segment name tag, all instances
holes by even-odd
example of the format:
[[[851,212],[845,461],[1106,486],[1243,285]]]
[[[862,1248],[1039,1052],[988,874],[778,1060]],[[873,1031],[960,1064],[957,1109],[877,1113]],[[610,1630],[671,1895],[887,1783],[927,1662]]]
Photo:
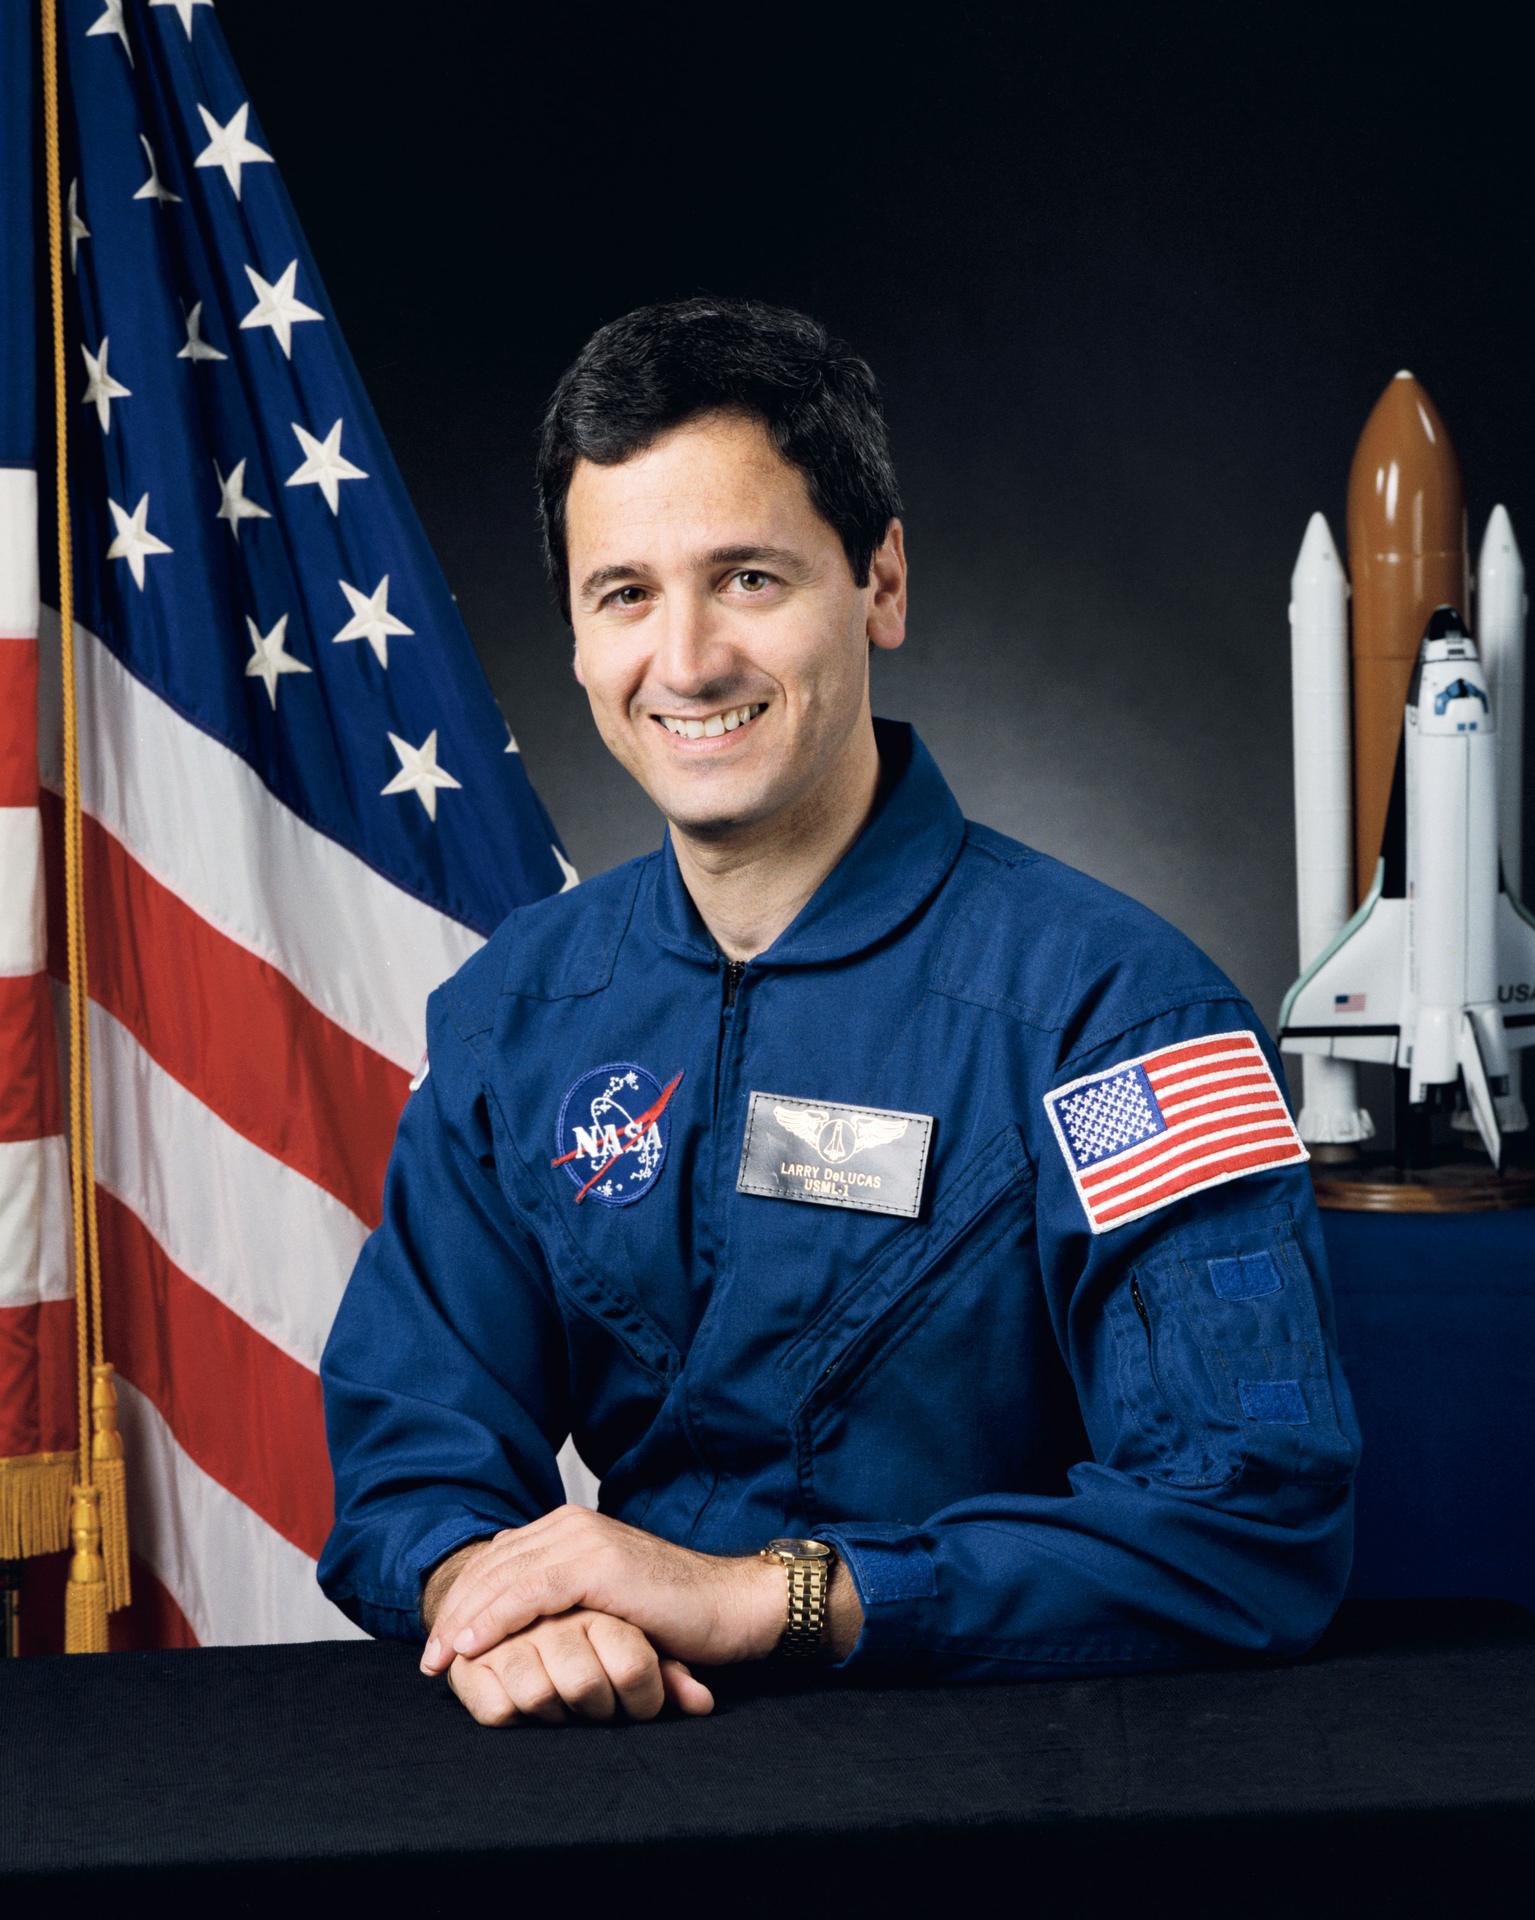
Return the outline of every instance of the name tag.
[[[753,1091],[750,1096],[737,1182],[740,1193],[916,1218],[919,1212],[934,1116]]]

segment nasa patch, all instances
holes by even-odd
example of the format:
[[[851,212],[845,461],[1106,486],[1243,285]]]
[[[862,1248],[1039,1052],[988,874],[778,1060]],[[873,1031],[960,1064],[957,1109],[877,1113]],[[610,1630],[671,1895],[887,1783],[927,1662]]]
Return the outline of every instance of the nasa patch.
[[[550,1165],[565,1168],[576,1190],[576,1203],[589,1197],[611,1206],[629,1205],[643,1196],[659,1177],[670,1135],[669,1103],[684,1074],[680,1070],[663,1089],[653,1074],[633,1063],[619,1062],[592,1069],[571,1085],[561,1103],[556,1130],[557,1152]]]

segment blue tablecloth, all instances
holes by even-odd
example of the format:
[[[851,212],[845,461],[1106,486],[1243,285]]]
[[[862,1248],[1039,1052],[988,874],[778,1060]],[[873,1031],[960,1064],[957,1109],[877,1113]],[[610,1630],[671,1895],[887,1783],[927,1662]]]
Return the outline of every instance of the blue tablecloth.
[[[1535,1208],[1509,1212],[1453,1215],[1323,1212],[1343,1361],[1365,1438],[1357,1485],[1355,1561],[1348,1592],[1353,1597],[1489,1596],[1535,1605]]]

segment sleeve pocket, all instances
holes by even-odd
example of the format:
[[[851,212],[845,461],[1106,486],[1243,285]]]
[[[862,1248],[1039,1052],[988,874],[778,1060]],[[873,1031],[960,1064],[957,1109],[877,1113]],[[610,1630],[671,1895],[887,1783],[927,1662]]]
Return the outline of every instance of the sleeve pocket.
[[[1360,1453],[1353,1409],[1320,1317],[1317,1287],[1288,1218],[1225,1224],[1219,1244],[1186,1240],[1160,1246],[1132,1269],[1110,1304],[1124,1404],[1150,1476],[1169,1485],[1210,1488],[1242,1475],[1275,1484],[1341,1484],[1352,1476]]]

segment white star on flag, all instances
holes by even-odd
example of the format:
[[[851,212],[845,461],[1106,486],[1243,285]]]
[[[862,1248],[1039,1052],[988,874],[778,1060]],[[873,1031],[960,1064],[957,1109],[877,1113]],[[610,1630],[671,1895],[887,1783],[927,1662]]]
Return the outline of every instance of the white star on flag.
[[[411,635],[414,630],[389,612],[387,602],[389,578],[386,574],[370,596],[343,580],[337,582],[351,605],[353,618],[333,636],[333,642],[337,643],[366,638],[383,668],[388,666],[388,635]]]
[[[249,101],[242,103],[223,127],[201,102],[197,109],[211,138],[210,143],[196,158],[194,163],[197,168],[218,167],[224,171],[238,201],[241,197],[241,174],[243,165],[261,162],[272,163],[272,156],[245,137],[249,106]]]
[[[579,876],[577,871],[556,846],[551,841],[550,848],[564,877],[560,892],[568,891],[579,883]]]
[[[187,39],[192,39],[193,29],[192,11],[195,6],[212,5],[213,0],[149,0],[151,8],[174,6],[183,25]]]
[[[285,356],[291,360],[292,327],[295,323],[322,320],[322,315],[295,297],[296,257],[288,265],[276,283],[268,283],[247,264],[244,269],[258,296],[257,305],[239,322],[242,329],[268,326],[272,328]]]
[[[436,794],[438,788],[460,789],[461,783],[437,764],[437,731],[435,727],[418,749],[390,731],[388,737],[401,762],[401,769],[380,792],[384,796],[414,791],[432,821],[436,819]]]
[[[318,484],[333,515],[339,512],[339,481],[366,478],[367,473],[347,460],[339,452],[343,423],[339,417],[322,443],[295,422],[292,428],[306,454],[306,459],[285,482],[287,486]]]
[[[109,498],[108,504],[118,531],[107,551],[107,559],[126,559],[138,589],[143,591],[146,556],[171,553],[173,549],[147,530],[147,516],[149,495],[146,491],[141,497],[131,517],[118,503]]]
[[[78,246],[79,240],[92,237],[78,211],[78,177],[71,182],[68,197],[68,227],[71,251],[71,271],[77,272]]]
[[[191,359],[194,363],[205,360],[225,361],[228,356],[202,339],[200,330],[203,301],[198,301],[185,315],[187,334],[186,343],[175,357]]]
[[[131,391],[113,377],[107,367],[108,337],[102,336],[99,356],[92,356],[82,342],[81,351],[88,367],[89,381],[83,399],[83,404],[94,404],[97,409],[99,422],[104,433],[110,433],[110,405],[112,400],[131,396]]]
[[[253,654],[246,666],[246,677],[259,677],[265,685],[273,711],[277,704],[277,682],[282,675],[296,673],[310,674],[313,670],[310,666],[293,658],[285,652],[285,632],[288,616],[285,612],[267,635],[262,635],[254,619],[247,615],[247,625],[253,645]]]
[[[161,203],[179,203],[182,197],[171,191],[159,180],[154,153],[149,140],[141,134],[139,138],[147,156],[150,170],[148,179],[133,195],[134,200],[153,199]]]
[[[123,15],[123,0],[103,0],[105,11],[87,30],[86,37],[101,35],[115,35],[120,38],[132,66],[133,58]]]
[[[213,463],[222,495],[221,504],[216,517],[227,520],[238,543],[240,522],[244,518],[271,518],[267,510],[244,495],[244,474],[246,459],[242,458],[235,466],[226,480],[219,471],[218,462]]]

